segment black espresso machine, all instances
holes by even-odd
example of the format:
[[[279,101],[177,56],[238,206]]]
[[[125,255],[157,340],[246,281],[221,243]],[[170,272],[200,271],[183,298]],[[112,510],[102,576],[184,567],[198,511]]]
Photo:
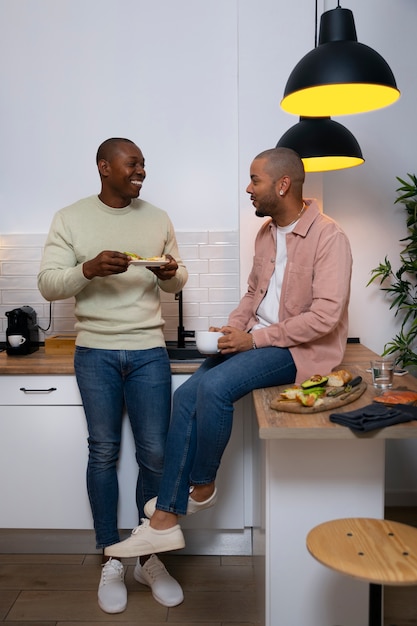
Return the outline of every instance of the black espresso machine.
[[[36,318],[36,312],[29,306],[25,306],[6,312],[8,323],[6,331],[6,351],[8,355],[25,355],[33,352],[39,349],[39,331]]]

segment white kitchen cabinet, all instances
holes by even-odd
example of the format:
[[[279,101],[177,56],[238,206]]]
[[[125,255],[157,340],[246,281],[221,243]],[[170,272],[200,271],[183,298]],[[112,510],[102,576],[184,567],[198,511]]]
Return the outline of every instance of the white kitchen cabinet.
[[[0,528],[33,529],[92,529],[92,519],[86,490],[85,477],[87,461],[87,431],[83,409],[74,375],[8,375],[0,377],[0,451],[1,493]],[[239,552],[241,543],[248,545],[248,531],[246,527],[251,526],[252,502],[250,485],[252,475],[251,444],[253,420],[250,397],[237,402],[232,436],[222,462],[217,481],[219,499],[216,507],[180,521],[190,539],[191,551],[202,553],[227,550],[231,540],[239,547],[229,546],[232,553]],[[119,467],[120,504],[119,523],[121,528],[130,529],[138,523],[135,499],[135,487],[137,472],[133,442],[129,422],[126,418],[123,426],[122,449]],[[173,375],[173,389],[185,381],[188,375]],[[213,532],[220,536],[213,543]]]
[[[79,529],[92,527],[90,509],[85,486],[86,453],[87,447],[85,422],[82,407],[74,406],[55,406],[34,405],[30,406],[1,406],[0,433],[0,471],[2,476],[0,526],[4,528],[66,528]]]
[[[0,376],[0,471],[2,476],[0,524],[2,528],[61,528],[81,529],[92,528],[91,514],[85,484],[85,477],[87,454],[87,432],[83,409],[74,376],[26,376]]]

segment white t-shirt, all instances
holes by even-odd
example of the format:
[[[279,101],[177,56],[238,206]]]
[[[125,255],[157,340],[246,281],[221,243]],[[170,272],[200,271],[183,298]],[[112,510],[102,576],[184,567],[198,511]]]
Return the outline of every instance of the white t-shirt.
[[[258,307],[257,314],[259,321],[252,329],[263,328],[278,322],[278,316],[280,301],[280,297],[284,273],[287,261],[287,256],[286,235],[293,230],[297,222],[291,224],[283,227],[276,226],[276,256],[274,273],[272,274],[266,295]]]

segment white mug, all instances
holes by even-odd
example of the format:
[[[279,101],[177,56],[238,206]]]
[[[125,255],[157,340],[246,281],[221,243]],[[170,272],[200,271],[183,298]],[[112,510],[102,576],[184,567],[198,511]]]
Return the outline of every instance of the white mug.
[[[196,342],[197,348],[201,354],[205,355],[211,354],[215,354],[219,352],[218,345],[218,339],[224,334],[220,332],[210,331],[196,331]]]
[[[9,335],[8,337],[8,341],[11,346],[16,348],[25,343],[26,339],[23,335]]]

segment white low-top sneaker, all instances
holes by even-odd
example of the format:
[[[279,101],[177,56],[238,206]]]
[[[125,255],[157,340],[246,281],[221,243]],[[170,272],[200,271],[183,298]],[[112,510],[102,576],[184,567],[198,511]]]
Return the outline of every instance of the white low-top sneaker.
[[[152,554],[145,564],[141,565],[138,557],[134,572],[134,576],[135,580],[142,584],[149,586],[156,601],[167,607],[173,607],[182,603],[184,599],[183,591],[180,585],[167,571],[164,565],[155,554]]]
[[[149,525],[149,519],[141,519],[142,523],[133,530],[129,538],[121,542],[106,547],[104,551],[106,556],[133,557],[174,550],[183,548],[185,544],[184,536],[178,524],[173,527],[166,530],[156,530]]]
[[[213,494],[209,498],[204,501],[200,502],[193,500],[191,496],[189,497],[187,507],[186,515],[190,515],[209,508],[215,505],[217,498],[217,488],[215,488]],[[145,514],[150,520],[156,509],[157,496],[145,503],[144,510]],[[189,492],[192,493],[192,488]]]
[[[102,567],[101,577],[98,592],[98,603],[100,607],[104,612],[112,614],[122,612],[126,609],[127,603],[127,590],[124,581],[124,568],[121,562],[116,559],[109,559]]]

